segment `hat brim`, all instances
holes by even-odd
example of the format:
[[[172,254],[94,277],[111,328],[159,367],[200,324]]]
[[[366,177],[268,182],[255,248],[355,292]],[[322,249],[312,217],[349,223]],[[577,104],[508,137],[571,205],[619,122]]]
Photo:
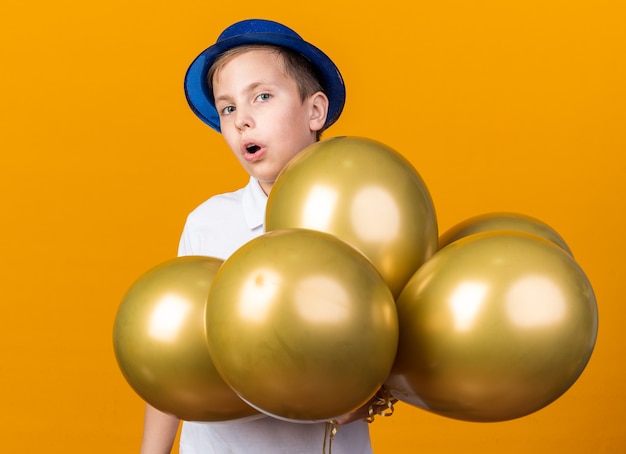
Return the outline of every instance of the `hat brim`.
[[[219,117],[215,107],[213,95],[208,84],[207,75],[209,70],[219,55],[230,49],[247,44],[267,44],[287,48],[299,53],[311,61],[316,69],[325,93],[329,100],[329,107],[324,129],[332,125],[339,117],[344,107],[346,94],[343,79],[337,67],[327,55],[319,49],[306,41],[281,34],[258,32],[233,37],[220,41],[206,49],[192,62],[187,71],[184,83],[185,95],[192,110],[201,120],[217,131],[221,133]]]

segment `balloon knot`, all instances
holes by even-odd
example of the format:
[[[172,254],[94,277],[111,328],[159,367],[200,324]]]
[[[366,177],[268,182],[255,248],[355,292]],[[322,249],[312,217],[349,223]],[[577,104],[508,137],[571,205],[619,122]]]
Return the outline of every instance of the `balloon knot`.
[[[399,400],[392,397],[388,390],[382,386],[376,393],[369,407],[368,412],[369,416],[365,420],[367,423],[372,423],[377,415],[383,417],[388,417],[393,415],[394,411],[394,404]]]

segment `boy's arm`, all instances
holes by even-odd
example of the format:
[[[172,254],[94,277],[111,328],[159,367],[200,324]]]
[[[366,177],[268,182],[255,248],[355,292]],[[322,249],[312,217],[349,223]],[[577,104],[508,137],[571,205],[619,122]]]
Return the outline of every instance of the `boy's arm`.
[[[146,404],[143,436],[140,454],[170,454],[178,429],[180,421],[174,416],[162,412],[147,404]]]

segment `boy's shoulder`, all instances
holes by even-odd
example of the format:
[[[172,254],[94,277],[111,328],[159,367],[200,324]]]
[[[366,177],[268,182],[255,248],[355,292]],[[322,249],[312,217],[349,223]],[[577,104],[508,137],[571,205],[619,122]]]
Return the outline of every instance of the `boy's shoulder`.
[[[262,232],[264,217],[264,202],[266,196],[261,197],[258,193],[262,189],[252,178],[248,185],[235,191],[220,194],[213,196],[198,206],[188,215],[179,247],[179,255],[203,255],[221,258],[229,257],[236,249]]]
[[[223,232],[255,229],[263,226],[265,209],[267,198],[257,181],[252,176],[246,186],[234,191],[215,195],[199,205],[188,215],[185,228],[189,231],[218,231]]]
[[[204,219],[211,218],[216,214],[222,212],[227,212],[233,210],[236,206],[241,205],[246,187],[244,187],[234,191],[214,195],[197,206],[188,216],[191,219]]]

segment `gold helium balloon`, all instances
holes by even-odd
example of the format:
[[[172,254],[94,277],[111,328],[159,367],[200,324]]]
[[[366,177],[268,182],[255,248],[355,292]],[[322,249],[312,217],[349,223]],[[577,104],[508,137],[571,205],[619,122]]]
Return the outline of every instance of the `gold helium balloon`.
[[[287,229],[269,232],[248,242],[227,259],[215,278],[207,304],[207,332],[210,351],[219,372],[224,379],[245,401],[267,415],[280,419],[298,422],[328,421],[361,407],[372,397],[384,382],[393,364],[397,347],[398,324],[394,298],[383,279],[370,261],[348,244],[330,234],[304,229]]]
[[[439,240],[439,248],[442,248],[451,243],[461,238],[477,233],[493,231],[511,231],[524,232],[542,237],[550,241],[559,246],[568,253],[572,255],[570,248],[560,234],[550,226],[544,222],[531,216],[517,213],[507,212],[495,212],[478,215],[465,220],[455,225],[442,234]]]
[[[144,273],[128,290],[118,309],[114,324],[114,350],[118,364],[126,380],[138,395],[155,408],[184,420],[201,421],[221,421],[237,419],[260,414],[245,403],[219,376],[210,356],[205,331],[205,312],[206,300],[214,277],[223,261],[215,258],[193,256],[176,258],[165,262]]]
[[[266,227],[267,231],[290,228],[305,228],[333,234],[359,250],[373,262],[396,297],[419,266],[436,251],[438,236],[436,216],[431,197],[420,175],[404,157],[386,145],[369,139],[354,137],[337,137],[315,143],[295,156],[280,173],[268,198],[266,213]]]
[[[385,385],[394,397],[420,408],[455,419],[482,422],[509,420],[527,415],[544,407],[559,397],[575,382],[586,366],[594,347],[597,334],[598,316],[594,292],[585,274],[569,254],[561,248],[542,238],[521,232],[486,232],[463,238],[438,251],[414,275],[397,300],[400,336],[397,359]]]

